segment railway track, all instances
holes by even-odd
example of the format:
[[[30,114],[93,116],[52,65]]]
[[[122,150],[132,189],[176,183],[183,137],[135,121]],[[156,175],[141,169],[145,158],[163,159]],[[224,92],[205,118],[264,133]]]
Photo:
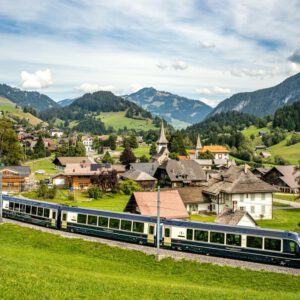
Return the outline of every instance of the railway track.
[[[197,254],[161,249],[160,252],[160,259],[169,257],[178,260],[184,259],[196,261],[202,263],[210,263],[221,266],[227,266],[251,270],[271,272],[289,274],[293,275],[300,276],[300,269],[290,268],[274,265],[270,265],[252,262],[244,261],[212,256],[208,256]],[[81,239],[87,241],[93,242],[97,242],[111,246],[129,250],[133,250],[140,251],[148,255],[156,255],[156,249],[152,247],[133,244],[112,240],[78,234],[67,232],[57,230],[26,223],[21,222],[9,219],[4,219],[4,223],[9,223],[16,224],[20,226],[58,235],[67,238]]]

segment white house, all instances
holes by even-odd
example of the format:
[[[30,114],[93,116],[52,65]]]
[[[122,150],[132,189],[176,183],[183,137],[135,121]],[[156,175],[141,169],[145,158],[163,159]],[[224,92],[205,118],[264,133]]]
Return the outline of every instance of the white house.
[[[59,138],[63,136],[64,132],[61,130],[55,129],[50,132],[51,137],[55,137]]]
[[[93,142],[93,138],[91,136],[87,135],[82,137],[82,142],[85,147],[86,151],[86,153],[88,153],[92,152],[93,148],[92,150]]]
[[[201,149],[200,153],[210,152],[214,155],[214,159],[224,159],[228,160],[229,158],[229,151],[226,147],[219,145],[209,145],[207,146],[203,146]]]
[[[231,166],[231,167],[221,172],[218,176],[211,179],[208,187],[203,190],[203,193],[209,196],[211,201],[211,211],[215,212],[218,216],[225,208],[230,208],[234,211],[239,209],[240,210],[248,212],[252,217],[252,218],[257,220],[262,219],[272,219],[272,193],[276,191],[272,186],[258,178],[245,166]]]

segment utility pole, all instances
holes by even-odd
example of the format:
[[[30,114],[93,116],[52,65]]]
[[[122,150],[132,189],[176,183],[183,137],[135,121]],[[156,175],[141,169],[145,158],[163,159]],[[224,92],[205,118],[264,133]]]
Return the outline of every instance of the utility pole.
[[[160,243],[160,186],[158,186],[157,191],[157,231],[156,244],[157,247],[156,260],[159,261],[159,257]]]
[[[2,171],[0,171],[0,224],[3,223],[2,212],[3,201],[2,196]]]

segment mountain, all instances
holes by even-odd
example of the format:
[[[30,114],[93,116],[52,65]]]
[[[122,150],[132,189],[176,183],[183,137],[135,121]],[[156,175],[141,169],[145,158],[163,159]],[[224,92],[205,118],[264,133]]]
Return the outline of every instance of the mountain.
[[[183,128],[195,123],[203,120],[212,110],[212,108],[204,103],[198,100],[193,100],[166,92],[157,90],[151,87],[149,88],[144,88],[140,90],[135,93],[125,96],[123,96],[125,100],[131,101],[139,105],[153,114],[162,117],[175,127],[179,128]]]
[[[43,111],[47,109],[52,108],[59,107],[59,104],[58,104],[53,100],[49,97],[43,94],[41,94],[37,92],[27,91],[23,91],[19,89],[11,87],[5,84],[0,84],[0,96],[1,96],[8,99],[13,102],[22,107],[31,107],[35,109],[37,111]]]
[[[274,114],[277,109],[287,105],[291,105],[295,102],[300,101],[300,73],[295,75],[288,78],[276,86],[251,92],[239,93],[232,96],[228,98],[223,101],[212,111],[211,116],[219,113],[233,110],[255,115],[258,116],[264,116]]]
[[[61,100],[57,102],[61,107],[69,106],[71,104],[77,99],[79,98],[75,98],[73,99],[67,99]]]

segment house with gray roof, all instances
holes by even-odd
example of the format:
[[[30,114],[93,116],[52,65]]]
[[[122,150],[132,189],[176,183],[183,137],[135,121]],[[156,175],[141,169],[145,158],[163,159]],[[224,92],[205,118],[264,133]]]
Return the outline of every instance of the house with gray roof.
[[[133,170],[129,170],[123,174],[121,176],[122,179],[129,179],[134,181],[139,184],[142,189],[145,190],[154,190],[156,185],[157,179],[145,172],[138,170],[137,170],[131,169]]]
[[[219,214],[215,220],[216,223],[229,225],[240,226],[255,227],[258,225],[257,224],[250,214],[246,211],[238,209],[234,211],[232,209],[228,208],[224,208],[224,210]]]
[[[130,169],[139,170],[144,172],[150,175],[150,176],[154,176],[155,173],[159,165],[159,163],[157,162],[148,162],[146,163],[131,163],[130,165]]]

